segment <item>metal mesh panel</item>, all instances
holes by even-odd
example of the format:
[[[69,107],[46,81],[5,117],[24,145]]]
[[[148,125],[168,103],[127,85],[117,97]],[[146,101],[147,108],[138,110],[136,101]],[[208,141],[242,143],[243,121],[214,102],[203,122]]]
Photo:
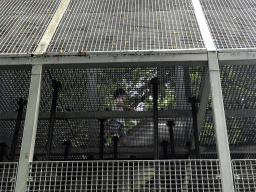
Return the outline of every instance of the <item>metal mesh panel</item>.
[[[122,0],[110,1],[98,1],[94,0],[88,1],[79,1],[71,0],[71,1],[55,33],[48,49],[51,52],[64,52],[93,51],[126,51],[149,50],[195,49],[204,47],[191,4],[190,0],[182,0],[170,1],[164,0],[160,1],[138,0],[127,1]]]
[[[256,136],[255,127],[255,118],[243,117],[234,117],[232,118],[228,118],[226,119],[227,123],[227,127],[229,135],[229,142],[230,144],[243,145],[254,145],[256,142],[255,134]]]
[[[0,163],[0,191],[3,192],[14,192],[14,188],[16,179],[17,168],[18,164],[16,163]]]
[[[116,191],[177,191],[221,191],[221,186],[219,166],[218,160],[179,160],[175,161],[109,161],[65,162],[32,162],[29,169],[29,180],[27,184],[27,191],[35,192],[44,190],[49,191]]]
[[[235,66],[227,65],[221,67],[221,83],[223,96],[223,100],[225,109],[255,109],[256,107],[255,93],[256,87],[256,76],[255,78],[256,67],[253,65],[247,65]]]
[[[16,112],[18,108],[18,106],[17,101],[21,98],[25,100],[27,100],[29,90],[30,82],[31,70],[29,69],[20,69],[18,70],[0,70],[0,77],[1,75],[0,82],[0,88],[1,92],[0,97],[0,113],[9,113]]]
[[[64,141],[68,141],[67,140],[71,141],[71,146],[76,147],[97,147],[99,143],[98,138],[99,140],[99,124],[98,120],[74,119],[69,120],[65,119],[61,120],[55,120],[54,135],[52,143],[53,143],[52,147],[55,148],[64,147],[63,145]],[[36,140],[36,148],[45,148],[47,143],[49,126],[49,120],[39,120],[38,125]]]
[[[61,1],[57,0],[41,0],[39,4],[37,0],[24,1],[16,0],[10,0],[6,1],[2,1],[0,5],[1,14],[0,17],[0,53],[31,53],[35,51],[40,40],[47,28],[59,5]]]
[[[200,135],[199,133],[200,137],[199,139],[200,141],[200,145],[205,146],[211,146],[211,145],[215,146],[216,143],[215,138],[215,131],[214,127],[213,118],[211,117],[206,117],[204,121],[204,124],[201,130],[200,131]]]
[[[4,142],[7,146],[7,149],[10,149],[13,141],[14,134],[16,123],[16,121],[10,121],[0,120],[0,142]],[[19,132],[19,134],[16,148],[20,149],[22,140],[24,125],[24,121],[22,121],[21,124]]]
[[[256,187],[256,160],[232,160],[232,165],[234,177],[235,190],[236,192],[249,191],[254,191]]]
[[[40,107],[40,112],[50,112],[53,87],[51,85],[54,79],[62,83],[62,88],[59,92],[59,98],[57,106],[57,111],[76,111],[95,110],[106,111],[106,108],[110,110],[114,99],[114,91],[118,88],[124,88],[128,94],[127,104],[131,105],[135,110],[144,110],[142,111],[152,110],[152,101],[153,97],[152,90],[152,85],[150,85],[150,81],[152,78],[157,76],[160,82],[159,89],[159,109],[191,109],[191,104],[188,103],[188,97],[195,95],[200,97],[202,86],[202,81],[204,74],[204,67],[186,67],[179,66],[175,67],[142,68],[128,68],[84,69],[64,69],[48,70],[44,71],[44,75],[43,84]]]
[[[204,10],[215,44],[219,49],[245,48],[255,48],[256,40],[256,32],[255,27],[256,29],[255,20],[256,4],[254,0],[245,0],[247,1],[239,0],[200,0]]]

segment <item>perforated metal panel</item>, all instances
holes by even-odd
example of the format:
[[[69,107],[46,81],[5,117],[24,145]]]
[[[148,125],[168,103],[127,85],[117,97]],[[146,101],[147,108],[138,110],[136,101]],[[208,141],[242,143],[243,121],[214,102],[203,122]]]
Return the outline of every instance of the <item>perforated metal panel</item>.
[[[234,180],[235,188],[236,192],[254,191],[256,187],[256,161],[254,160],[233,160],[232,163],[233,172],[234,176]]]
[[[29,180],[27,184],[27,191],[35,192],[44,190],[53,191],[58,191],[60,190],[64,192],[69,191],[177,191],[221,191],[221,185],[219,168],[219,164],[217,160],[183,160],[171,161],[109,161],[65,162],[34,162],[30,164],[29,173]]]
[[[0,70],[0,88],[1,92],[0,97],[0,113],[9,113],[16,112],[18,108],[17,100],[18,101],[21,97],[23,100],[27,100],[29,90],[30,82],[31,70],[29,69],[19,69],[15,70]],[[25,108],[23,109],[26,109],[26,105]]]
[[[62,119],[60,117],[55,122],[53,144],[53,148],[64,148],[63,142],[67,140],[71,140],[71,147],[87,147],[98,148],[100,135],[99,126],[99,122],[97,119],[97,113],[102,115],[100,118],[106,119],[105,132],[108,131],[108,123],[111,118],[107,117],[107,112],[111,110],[114,99],[114,93],[117,88],[124,88],[128,94],[128,98],[126,104],[131,106],[137,111],[152,111],[144,118],[133,118],[125,117],[125,128],[127,132],[126,147],[152,147],[154,142],[154,126],[152,116],[153,103],[152,105],[153,95],[152,86],[150,82],[153,77],[158,77],[160,82],[159,89],[159,110],[163,111],[173,109],[182,110],[184,109],[191,110],[191,105],[188,101],[188,97],[195,95],[200,96],[203,82],[204,72],[204,67],[196,67],[176,66],[174,67],[159,67],[137,68],[104,68],[82,69],[46,69],[44,72],[43,84],[40,107],[40,112],[50,112],[53,88],[52,87],[52,80],[56,80],[62,83],[62,87],[59,91],[59,97],[57,103],[57,112],[81,112],[88,113],[95,112],[95,118],[83,119],[68,119],[68,116]],[[169,128],[166,126],[167,120],[175,120],[174,132],[175,146],[186,146],[192,139],[192,118],[173,118],[170,114],[170,117],[165,119],[159,119],[159,146],[163,140],[170,141],[170,137]],[[37,132],[36,148],[45,148],[48,138],[49,120],[39,120]],[[107,142],[105,147],[114,147],[110,137],[105,137]],[[121,141],[118,146],[123,147]]]
[[[159,100],[158,104],[159,108],[164,110],[171,109],[191,109],[191,104],[188,103],[188,98],[194,95],[200,97],[201,94],[204,74],[204,67],[195,67],[178,66],[174,67],[130,68],[115,68],[81,69],[48,69],[44,71],[44,75],[42,93],[40,107],[40,112],[49,112],[51,107],[52,93],[52,80],[57,80],[62,84],[62,88],[59,91],[59,99],[57,105],[57,111],[80,111],[91,110],[96,111],[98,110],[103,111],[110,110],[114,99],[114,91],[120,88],[125,89],[128,94],[127,103],[131,105],[134,109],[143,111],[152,110],[152,101],[153,99],[152,86],[150,82],[153,77],[158,77],[160,82],[159,89]]]
[[[105,51],[123,51],[150,50],[195,49],[204,48],[199,30],[190,0],[183,0],[169,1],[165,0],[161,1],[137,0],[127,1],[128,0],[106,1],[79,1],[71,0],[69,5],[55,33],[47,51],[54,52]]]
[[[18,164],[16,163],[0,163],[0,191],[3,192],[14,192],[15,183],[16,179],[17,169]]]
[[[18,102],[20,98],[27,101],[30,84],[31,69],[20,69],[18,70],[0,70],[0,93],[1,91],[0,98],[0,114],[6,117],[0,120],[0,143],[4,143],[7,145],[6,152],[10,149],[13,141],[14,134],[16,123],[17,115],[17,111],[19,107]],[[22,138],[24,125],[24,120],[22,120],[19,132],[17,144],[16,148],[20,150]],[[8,114],[14,114],[14,119],[12,120],[8,119]],[[23,111],[23,114],[25,114],[27,108],[25,103]],[[18,161],[18,158],[15,158],[15,161]],[[5,154],[6,156],[10,154]]]
[[[221,83],[225,109],[255,109],[256,107],[256,101],[255,96],[256,92],[256,76],[255,78],[256,66],[254,65],[240,65],[236,66],[226,65],[220,68],[221,70]]]
[[[220,49],[246,48],[255,48],[256,36],[256,29],[255,31],[256,21],[255,23],[256,4],[254,0],[231,0],[233,1],[227,0],[200,0],[212,34],[216,46]]]

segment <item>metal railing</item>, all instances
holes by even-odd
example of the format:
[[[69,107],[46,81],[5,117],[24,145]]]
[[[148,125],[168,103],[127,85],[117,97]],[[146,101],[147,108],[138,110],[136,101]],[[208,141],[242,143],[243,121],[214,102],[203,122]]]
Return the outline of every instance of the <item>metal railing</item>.
[[[239,192],[246,191],[255,191],[256,187],[256,161],[255,159],[253,160],[233,160],[232,163],[233,173],[234,179],[235,191]]]
[[[14,190],[16,178],[17,170],[18,163],[14,163],[16,162],[12,163],[0,163],[0,191],[3,192],[13,192]]]
[[[27,192],[52,191],[127,191],[180,191],[184,192],[195,191],[221,191],[221,185],[219,165],[219,160],[135,160],[124,160],[120,161],[88,161],[66,162],[31,162],[29,170],[29,176],[27,186]]]

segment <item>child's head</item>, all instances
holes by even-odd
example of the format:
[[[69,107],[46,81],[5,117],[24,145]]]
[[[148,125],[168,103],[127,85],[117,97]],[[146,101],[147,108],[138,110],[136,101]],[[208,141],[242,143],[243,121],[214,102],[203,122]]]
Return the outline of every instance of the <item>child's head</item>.
[[[115,99],[121,96],[126,96],[127,94],[125,90],[121,88],[118,88],[114,93],[114,97]]]

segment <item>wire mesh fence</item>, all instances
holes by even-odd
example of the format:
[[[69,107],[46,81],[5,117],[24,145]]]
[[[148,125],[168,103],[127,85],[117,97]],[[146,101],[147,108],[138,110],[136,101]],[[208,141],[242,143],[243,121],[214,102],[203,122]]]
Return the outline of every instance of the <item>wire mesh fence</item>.
[[[171,109],[191,109],[191,104],[188,103],[188,97],[195,96],[200,97],[202,88],[204,73],[204,67],[196,67],[177,66],[173,67],[156,67],[134,68],[111,68],[77,69],[48,69],[44,71],[44,75],[43,84],[40,107],[40,112],[49,112],[51,107],[52,93],[52,80],[56,80],[61,83],[62,87],[59,91],[59,96],[56,110],[60,112],[69,111],[73,112],[90,110],[91,111],[101,111],[112,110],[112,105],[114,101],[114,92],[120,88],[124,89],[128,96],[126,103],[130,105],[134,110],[141,111],[145,111],[152,110],[153,91],[150,82],[152,78],[157,77],[160,81],[158,97],[159,95],[158,105],[160,109],[166,110]]]
[[[223,100],[225,109],[255,109],[256,105],[255,94],[256,79],[255,77],[256,67],[253,65],[236,65],[238,66],[225,65],[220,68],[221,70],[221,83],[223,95]]]
[[[256,187],[256,182],[255,184],[256,176],[256,161],[254,160],[232,160],[232,164],[234,179],[235,191],[237,192],[254,191]]]
[[[163,161],[148,161],[105,161],[53,162],[34,162],[30,164],[29,173],[29,179],[27,185],[27,192],[31,191],[35,192],[44,190],[49,191],[121,191],[201,191],[221,191],[220,173],[218,160],[181,160],[173,161],[169,160]]]
[[[14,192],[15,183],[16,179],[17,169],[18,163],[0,163],[0,191],[3,192]]]
[[[27,100],[28,96],[29,89],[30,83],[31,69],[18,69],[16,70],[0,70],[0,77],[1,75],[0,82],[0,88],[1,92],[0,97],[0,112],[3,113],[11,113],[16,112],[19,106],[17,102],[18,102],[21,97],[23,100]],[[25,104],[24,109],[26,109],[26,105]]]

